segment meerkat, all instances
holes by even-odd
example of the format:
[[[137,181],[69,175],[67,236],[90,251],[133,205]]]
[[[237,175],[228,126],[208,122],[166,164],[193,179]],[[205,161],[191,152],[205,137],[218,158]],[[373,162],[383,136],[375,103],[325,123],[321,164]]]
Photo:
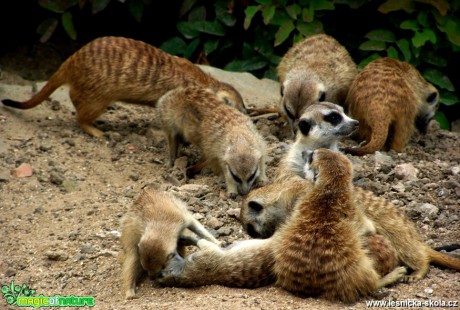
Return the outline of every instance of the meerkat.
[[[405,268],[397,268],[384,277],[380,277],[372,267],[373,263],[362,248],[360,236],[356,226],[359,220],[353,211],[354,207],[345,202],[351,211],[345,211],[347,217],[335,216],[325,216],[324,213],[333,213],[330,209],[337,205],[339,210],[347,210],[342,204],[344,196],[351,196],[345,192],[351,190],[351,176],[345,173],[348,182],[341,187],[336,183],[341,175],[344,156],[330,151],[322,151],[332,155],[330,160],[333,164],[327,163],[328,169],[321,168],[315,183],[312,195],[318,199],[318,205],[311,206],[314,212],[318,209],[328,209],[320,211],[318,222],[312,229],[325,234],[316,248],[308,246],[319,237],[309,238],[309,216],[304,216],[301,208],[309,208],[303,200],[299,201],[298,213],[292,215],[291,220],[269,239],[258,239],[242,241],[232,248],[224,250],[204,240],[198,242],[200,250],[185,258],[178,257],[170,261],[157,280],[160,284],[170,286],[195,286],[213,284],[222,284],[227,286],[254,287],[269,284],[275,280],[278,285],[292,292],[307,294],[316,293],[314,288],[318,284],[321,289],[325,289],[323,296],[353,302],[358,296],[373,292],[377,288],[393,283],[401,278],[405,272]],[[310,276],[328,267],[332,260],[335,267],[324,278]],[[324,218],[329,218],[329,224],[335,221],[333,228],[327,225],[323,227]],[[335,186],[326,186],[328,193],[319,183],[333,182]],[[337,170],[329,174],[329,167],[337,164]],[[336,192],[341,189],[340,197],[333,197]],[[351,169],[351,163],[345,161],[347,169]],[[328,228],[337,230],[337,234],[331,232]],[[322,181],[326,173],[328,181]],[[336,157],[343,158],[341,163]],[[314,264],[318,260],[322,264]]]
[[[211,91],[198,87],[180,88],[170,91],[159,100],[158,106],[161,123],[169,144],[169,166],[173,165],[178,153],[180,140],[184,140],[197,146],[201,151],[203,159],[195,165],[187,169],[187,176],[192,177],[208,164],[216,174],[224,176],[229,196],[246,195],[254,183],[263,184],[267,182],[266,171],[266,143],[249,117],[226,105]]]
[[[345,148],[345,152],[359,156],[372,153],[376,151],[392,149],[401,153],[417,127],[422,134],[426,133],[429,121],[433,118],[439,104],[439,94],[435,87],[426,81],[416,68],[409,63],[389,58],[381,58],[371,62],[357,75],[350,88],[346,101],[349,115],[361,122],[357,135],[357,139],[365,144],[358,147]]]
[[[135,298],[136,279],[145,271],[151,275],[155,275],[166,266],[167,262],[178,255],[184,254],[184,248],[177,245],[181,238],[193,243],[194,237],[188,234],[188,230],[193,231],[199,237],[204,238],[215,244],[220,244],[188,211],[185,203],[165,192],[147,189],[136,200],[121,220],[121,242],[123,251],[120,260],[122,264],[122,281],[126,299]]]
[[[300,117],[297,125],[298,129],[295,141],[290,148],[281,161],[277,169],[276,176],[276,182],[280,182],[291,177],[295,173],[303,178],[305,162],[302,158],[303,151],[312,151],[321,148],[327,148],[335,151],[339,151],[338,146],[339,141],[349,136],[357,129],[359,122],[347,116],[342,107],[336,104],[328,102],[321,102],[307,107]]]
[[[409,267],[413,270],[412,274],[405,276],[403,280],[408,282],[420,280],[425,276],[429,269],[429,263],[460,271],[460,260],[448,255],[434,250],[424,243],[414,224],[404,213],[387,200],[357,186],[353,187],[353,197],[355,205],[362,207],[365,215],[372,223],[375,228],[376,234],[381,235],[388,240],[391,246],[397,253],[398,263]],[[311,182],[301,178],[292,178],[283,182],[270,184],[253,190],[247,195],[241,204],[241,209],[239,218],[245,231],[253,237],[258,238],[270,238],[284,223],[289,221],[290,216],[299,200],[311,190]],[[370,254],[390,256],[383,251],[393,251],[389,248],[370,248]],[[385,260],[377,260],[378,264]]]
[[[315,103],[326,101],[342,105],[345,101],[348,90],[353,80],[358,72],[357,67],[345,47],[332,37],[325,34],[310,36],[291,47],[282,58],[277,68],[277,72],[280,83],[282,99],[280,103],[279,110],[287,119],[294,131],[297,121],[307,107]]]
[[[159,98],[168,91],[179,86],[192,85],[199,85],[213,89],[226,103],[245,113],[245,109],[242,97],[234,87],[229,84],[218,81],[186,59],[174,56],[141,41],[120,37],[101,37],[90,42],[77,51],[67,59],[51,77],[47,83],[37,94],[27,101],[21,102],[6,99],[2,101],[4,105],[20,109],[29,109],[35,107],[43,101],[60,86],[66,84],[70,85],[69,96],[76,110],[77,121],[83,130],[94,137],[102,137],[104,133],[93,126],[93,122],[100,116],[110,103],[118,100],[126,102],[154,106]]]

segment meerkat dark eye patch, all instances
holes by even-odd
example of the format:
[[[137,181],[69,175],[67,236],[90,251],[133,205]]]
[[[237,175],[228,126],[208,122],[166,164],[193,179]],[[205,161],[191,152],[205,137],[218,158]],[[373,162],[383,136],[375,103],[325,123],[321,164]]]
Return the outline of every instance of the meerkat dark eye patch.
[[[252,182],[255,177],[258,170],[257,168],[251,175],[248,179],[247,181],[250,182]]]
[[[280,94],[282,98],[284,95],[284,87],[282,84],[280,88]]]
[[[242,183],[242,180],[237,176],[230,170],[230,172],[234,180],[238,183]]]
[[[295,117],[287,108],[285,104],[283,104],[283,106],[287,116],[292,120],[296,119],[295,118]]]
[[[331,123],[332,125],[336,125],[340,123],[342,120],[343,119],[340,113],[336,112],[332,112],[324,116],[324,121]]]
[[[302,134],[306,136],[308,135],[311,129],[312,125],[313,125],[311,120],[307,119],[301,119],[299,122],[298,127]]]
[[[326,93],[324,91],[320,91],[319,94],[319,96],[318,101],[321,102],[325,101],[326,99]]]
[[[431,104],[433,104],[437,102],[437,98],[438,94],[436,92],[432,92],[427,98],[427,102]]]
[[[248,207],[253,211],[257,212],[261,212],[263,210],[263,206],[257,202],[253,201],[251,201],[248,203]]]
[[[313,151],[304,150],[301,154],[302,154],[302,157],[305,163],[308,163],[310,166],[313,160]]]

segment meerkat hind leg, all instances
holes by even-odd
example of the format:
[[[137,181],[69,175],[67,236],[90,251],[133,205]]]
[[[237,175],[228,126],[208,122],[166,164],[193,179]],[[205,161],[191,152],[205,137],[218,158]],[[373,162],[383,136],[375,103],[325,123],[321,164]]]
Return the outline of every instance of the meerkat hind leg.
[[[407,268],[405,267],[398,267],[393,270],[393,271],[379,279],[378,288],[381,288],[395,283],[401,281],[407,273]]]

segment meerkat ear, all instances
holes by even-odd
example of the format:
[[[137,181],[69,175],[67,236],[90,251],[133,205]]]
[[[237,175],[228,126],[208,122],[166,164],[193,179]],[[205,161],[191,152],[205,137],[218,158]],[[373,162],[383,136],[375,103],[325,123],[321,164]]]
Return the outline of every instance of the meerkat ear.
[[[303,135],[308,136],[309,133],[312,126],[311,121],[307,119],[301,119],[298,124],[298,127],[300,131]]]
[[[429,104],[433,104],[432,105],[437,103],[438,101],[438,94],[437,92],[433,92],[429,94],[426,100]]]
[[[263,209],[263,205],[255,201],[250,201],[248,204],[249,209],[258,213],[262,211]]]
[[[326,93],[324,91],[320,91],[319,94],[318,98],[318,102],[322,102],[326,100]]]

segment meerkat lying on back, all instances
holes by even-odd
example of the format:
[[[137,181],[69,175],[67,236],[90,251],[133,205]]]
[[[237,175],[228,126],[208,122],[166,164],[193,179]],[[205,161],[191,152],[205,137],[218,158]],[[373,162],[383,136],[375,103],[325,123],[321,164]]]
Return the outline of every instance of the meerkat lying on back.
[[[349,115],[360,122],[358,133],[358,140],[368,142],[364,146],[348,148],[344,151],[354,155],[363,155],[384,149],[392,149],[401,153],[417,127],[421,133],[426,133],[428,123],[434,116],[435,112],[439,105],[439,94],[435,87],[426,81],[416,68],[408,63],[389,58],[382,58],[369,63],[358,75],[352,84],[346,100]]]
[[[324,34],[309,37],[294,45],[283,57],[277,69],[279,79],[281,86],[281,93],[282,99],[280,105],[280,110],[287,118],[293,129],[296,127],[296,122],[307,107],[318,102],[327,101],[337,104],[344,104],[348,90],[354,78],[358,72],[356,65],[345,48],[333,38]]]
[[[241,241],[234,248],[223,250],[204,240],[198,242],[200,250],[182,260],[179,256],[170,261],[157,280],[161,285],[190,286],[217,284],[244,287],[255,287],[271,283],[275,276],[276,284],[292,292],[308,295],[321,295],[329,299],[336,299],[348,302],[355,301],[358,297],[372,293],[375,289],[398,281],[406,272],[405,268],[397,268],[385,277],[380,277],[372,266],[373,264],[362,247],[364,242],[358,228],[359,220],[356,215],[350,193],[351,185],[351,165],[344,155],[327,150],[315,151],[312,166],[319,171],[310,194],[298,201],[296,210],[289,221],[284,224],[271,238]]]
[[[430,263],[460,271],[460,260],[443,253],[437,252],[424,243],[413,222],[408,219],[404,213],[387,200],[357,186],[353,187],[353,197],[355,205],[360,206],[364,211],[364,215],[372,222],[377,234],[381,235],[388,240],[391,246],[396,252],[399,263],[411,268],[413,273],[405,277],[404,281],[415,281],[424,277],[428,271]],[[311,182],[301,178],[291,178],[280,183],[276,183],[252,190],[241,204],[240,220],[244,228],[252,237],[261,238],[270,238],[288,220],[299,200],[311,191]],[[386,248],[374,249],[371,243],[370,252],[379,255],[390,257],[385,251],[394,251]],[[386,260],[376,260],[381,264]]]
[[[277,169],[276,178],[277,183],[296,175],[303,177],[304,173],[305,160],[302,157],[302,153],[306,151],[312,151],[321,148],[327,148],[338,152],[338,142],[353,133],[359,125],[358,121],[352,119],[345,114],[342,106],[327,102],[321,102],[307,107],[300,117],[297,125],[298,129],[295,141],[291,146],[288,152],[281,161]]]
[[[177,156],[181,139],[196,145],[201,149],[203,160],[187,170],[187,175],[192,176],[201,170],[205,165],[209,165],[216,174],[222,174],[225,179],[228,194],[233,197],[238,193],[242,195],[247,194],[255,182],[263,183],[267,182],[266,171],[266,143],[255,127],[251,119],[235,109],[226,105],[211,91],[197,87],[188,87],[186,88],[179,88],[169,92],[160,99],[158,105],[163,129],[166,134],[169,144],[170,156],[169,165],[172,166]]]
[[[88,43],[68,58],[51,77],[45,86],[34,96],[28,101],[20,102],[7,99],[2,101],[4,105],[21,109],[27,109],[35,107],[43,101],[61,85],[66,84],[70,86],[69,95],[77,113],[77,120],[82,129],[89,134],[96,137],[103,137],[103,132],[91,125],[110,103],[118,100],[133,103],[155,106],[156,101],[166,92],[179,86],[196,85],[210,88],[215,92],[228,104],[243,112],[245,109],[242,97],[233,86],[216,80],[186,59],[176,57],[143,42],[121,37],[100,37]]]
[[[136,281],[142,272],[146,271],[151,275],[155,275],[174,257],[184,253],[184,249],[178,246],[179,239],[183,237],[193,241],[193,236],[187,236],[187,228],[199,236],[219,245],[219,242],[188,212],[185,204],[168,193],[155,190],[145,190],[138,198],[123,217],[121,221],[121,241],[123,252],[121,258],[123,287],[126,299],[135,297]]]

